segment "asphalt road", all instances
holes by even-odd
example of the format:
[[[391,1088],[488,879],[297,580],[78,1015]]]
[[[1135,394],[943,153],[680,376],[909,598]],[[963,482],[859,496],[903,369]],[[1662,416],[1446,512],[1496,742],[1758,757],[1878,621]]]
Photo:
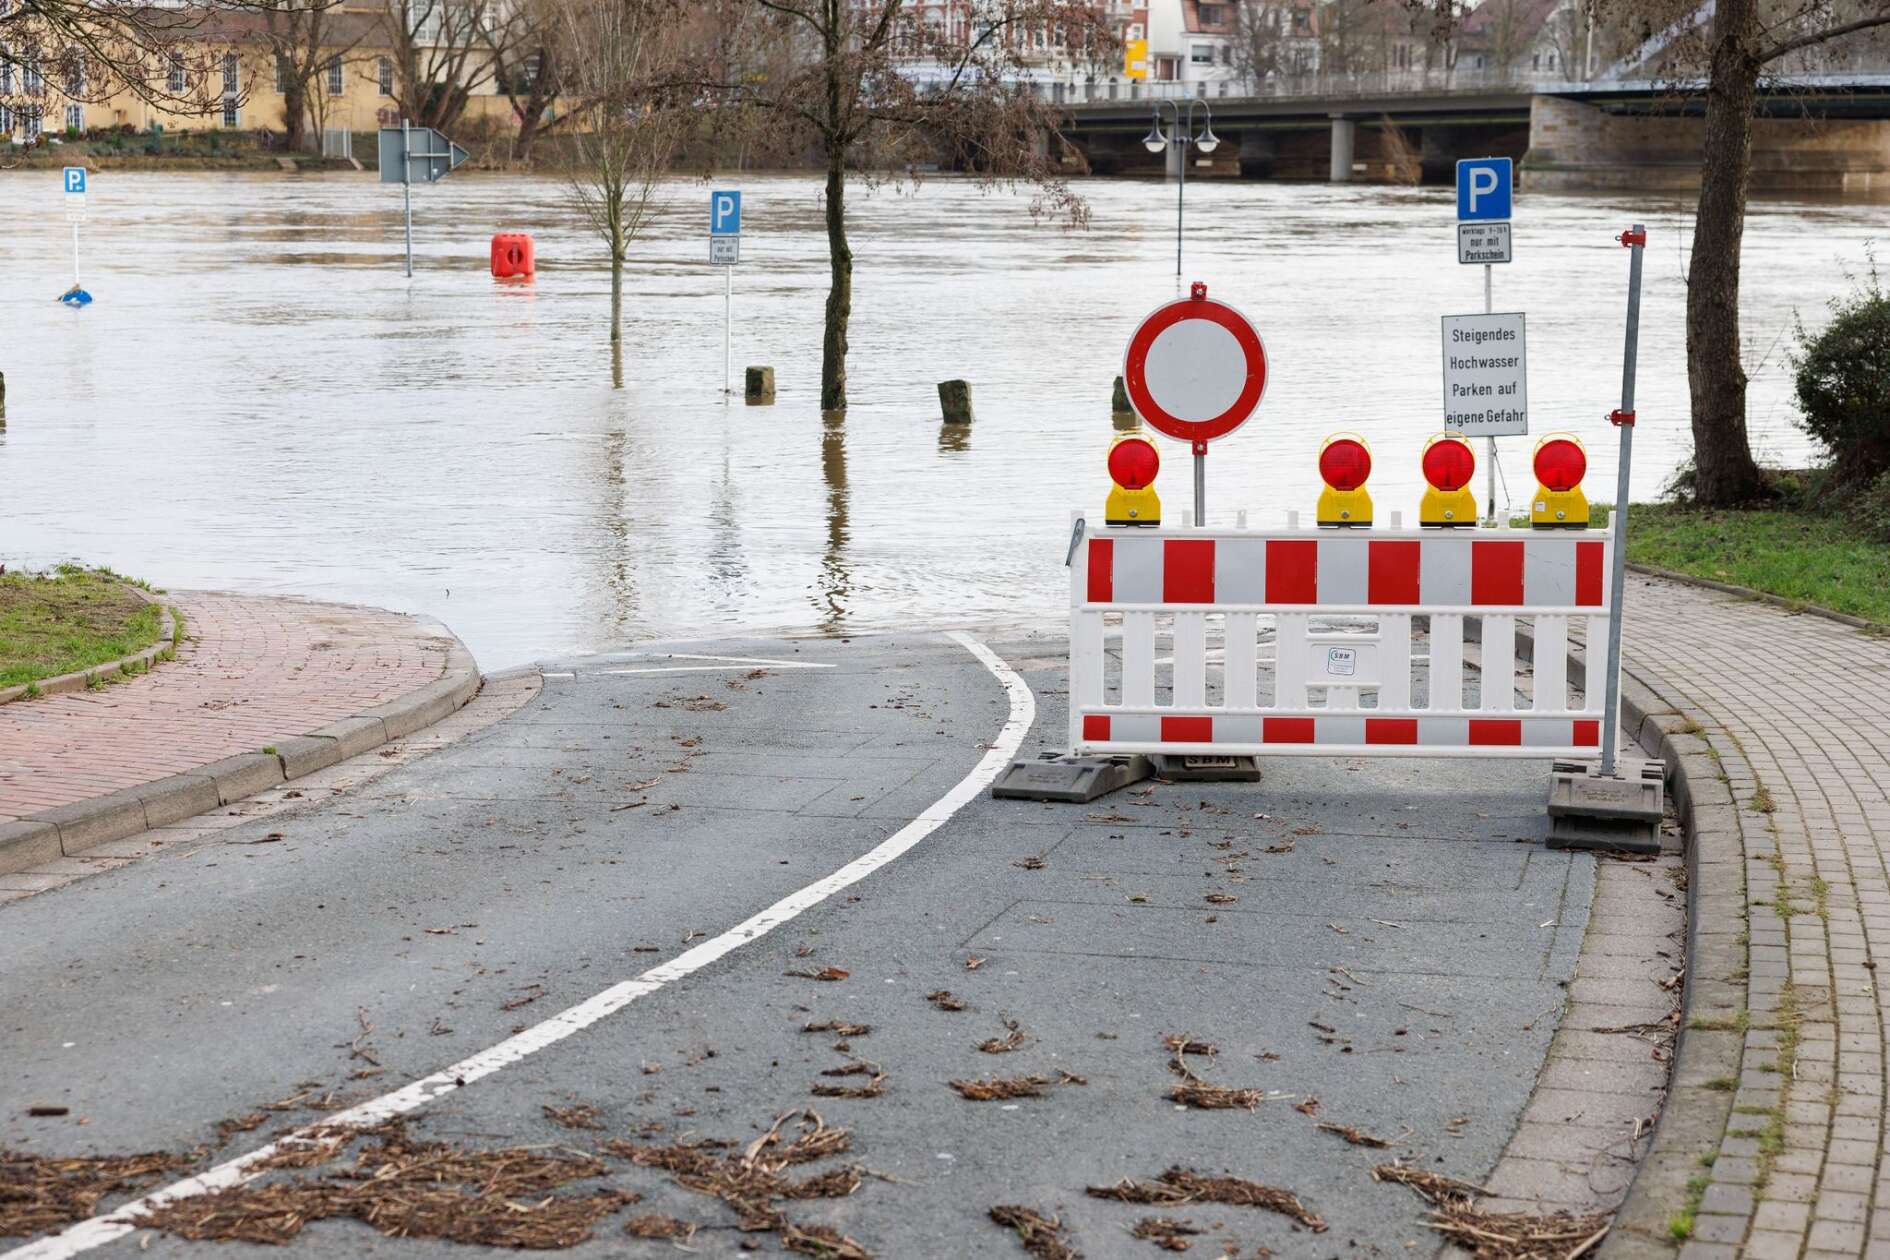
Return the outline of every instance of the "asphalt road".
[[[947,817],[936,805],[974,769],[1012,711],[1003,686],[969,650],[940,636],[678,645],[817,668],[620,655],[549,666],[542,696],[506,721],[352,794],[234,828],[190,852],[169,853],[0,908],[0,1148],[49,1156],[206,1148],[199,1172],[345,1105],[379,1097],[493,1046],[533,1039],[548,1019],[688,951],[843,868],[922,816],[941,823],[900,856],[721,957],[426,1103],[410,1116],[418,1136],[476,1146],[754,1138],[782,1113],[809,1105],[854,1134],[851,1152],[795,1172],[859,1163],[870,1173],[851,1196],[780,1204],[791,1221],[832,1225],[883,1258],[1023,1255],[986,1210],[1019,1203],[1062,1218],[1067,1240],[1089,1258],[1158,1254],[1128,1226],[1160,1210],[1091,1198],[1084,1188],[1180,1166],[1289,1188],[1329,1226],[1317,1234],[1260,1208],[1194,1205],[1168,1212],[1206,1229],[1193,1253],[1323,1257],[1433,1253],[1420,1199],[1368,1173],[1393,1155],[1475,1182],[1490,1171],[1519,1116],[1556,1021],[1589,910],[1594,860],[1542,848],[1545,765],[1533,762],[1271,760],[1263,784],[1162,784],[1083,807],[972,799]],[[634,1190],[644,1201],[600,1220],[580,1255],[667,1255],[670,1243],[627,1239],[623,1220],[656,1211],[702,1224],[689,1246],[705,1256],[781,1250],[778,1235],[737,1231],[734,1213],[658,1171],[613,1158],[608,1176],[567,1188]],[[1030,683],[1038,713],[1022,756],[1062,744],[1063,643],[1047,639],[992,644]],[[310,1224],[285,1250],[308,1255],[451,1255],[468,1248],[338,1220]],[[1265,1091],[1255,1110],[1179,1107],[1165,1036],[1185,1033],[1219,1049],[1188,1061],[1210,1085]],[[1084,1079],[1013,1101],[968,1102],[947,1081],[1068,1072]],[[212,1247],[140,1230],[88,1254],[197,1254]],[[1315,1126],[1325,1120],[1398,1142],[1390,1152],[1355,1146]],[[601,1131],[560,1127],[545,1107],[595,1106]],[[813,1098],[812,1086],[857,1086],[884,1072],[877,1097]],[[846,1038],[801,1029],[831,1019],[872,1027]],[[285,1248],[222,1242],[216,1256],[282,1255]],[[1010,1035],[1013,1020],[1022,1047],[991,1055],[977,1043]],[[276,1102],[254,1129],[217,1131]],[[966,1003],[954,1012],[927,999],[942,989]],[[857,1058],[873,1073],[822,1077]]]

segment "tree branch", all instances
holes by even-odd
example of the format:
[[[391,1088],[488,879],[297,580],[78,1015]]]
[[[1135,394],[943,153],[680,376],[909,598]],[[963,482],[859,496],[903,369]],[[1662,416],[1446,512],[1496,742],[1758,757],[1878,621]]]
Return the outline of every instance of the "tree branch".
[[[1758,52],[1755,59],[1757,63],[1762,65],[1793,52],[1863,30],[1890,25],[1890,12],[1876,16],[1864,18],[1819,32],[1814,32],[1775,44]]]

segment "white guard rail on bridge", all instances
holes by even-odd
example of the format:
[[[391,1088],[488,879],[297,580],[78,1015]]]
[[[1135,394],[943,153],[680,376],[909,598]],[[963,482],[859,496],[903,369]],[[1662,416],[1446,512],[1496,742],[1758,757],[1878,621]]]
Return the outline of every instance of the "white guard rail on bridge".
[[[1585,620],[1587,644],[1607,642],[1610,531],[1529,531],[1494,528],[1403,530],[1179,528],[1085,530],[1072,551],[1070,741],[1077,754],[1264,755],[1593,756],[1599,747],[1604,688],[1592,654],[1580,690],[1572,690],[1567,668],[1570,623]],[[1533,679],[1517,669],[1516,630],[1520,621],[1533,623]],[[1480,620],[1480,669],[1465,671],[1465,618]],[[1260,654],[1269,629],[1273,652]]]

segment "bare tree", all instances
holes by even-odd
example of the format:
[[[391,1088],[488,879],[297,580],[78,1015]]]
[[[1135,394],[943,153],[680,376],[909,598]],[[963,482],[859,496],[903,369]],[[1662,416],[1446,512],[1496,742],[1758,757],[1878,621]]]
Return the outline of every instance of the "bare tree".
[[[282,113],[286,147],[293,151],[305,148],[308,123],[313,118],[320,122],[326,116],[319,80],[336,60],[344,61],[373,27],[358,15],[339,13],[340,0],[259,0],[263,40],[283,98]]]
[[[383,0],[387,29],[397,70],[396,101],[404,117],[416,125],[446,130],[462,116],[471,94],[491,82],[497,62],[491,50],[495,31],[505,29],[493,0]]]
[[[1060,41],[1080,64],[1096,42],[1115,44],[1095,5],[1079,0],[1023,0],[1003,6],[983,3],[920,7],[907,0],[721,0],[722,62],[708,68],[703,80],[732,114],[782,149],[818,152],[826,169],[824,205],[830,262],[830,285],[824,318],[821,406],[829,411],[845,410],[854,260],[845,220],[849,175],[902,178],[921,163],[959,168],[988,183],[1032,182],[1040,191],[1031,208],[1082,223],[1087,209],[1063,181],[1058,117],[1030,81],[1033,46]]]
[[[1890,10],[1878,0],[1862,0],[1849,16],[1821,0],[1808,0],[1765,15],[1760,0],[1719,0],[1710,29],[1702,178],[1688,281],[1687,306],[1687,350],[1698,501],[1711,506],[1735,505],[1764,497],[1768,490],[1751,453],[1746,424],[1747,377],[1740,356],[1739,307],[1740,255],[1750,179],[1753,122],[1760,76],[1793,56],[1890,24]]]
[[[1238,75],[1249,82],[1260,83],[1287,70],[1285,55],[1285,36],[1291,21],[1289,6],[1272,0],[1236,0],[1233,11],[1233,33],[1230,40],[1234,66]]]
[[[45,84],[52,82],[74,103],[102,102],[122,91],[175,115],[207,115],[222,108],[222,58],[205,36],[215,36],[233,12],[252,7],[251,0],[229,0],[220,8],[95,3],[91,0],[16,0],[0,4],[0,105],[36,115],[43,106]]]
[[[491,24],[486,39],[497,90],[507,97],[517,122],[513,156],[520,162],[529,162],[536,139],[543,132],[570,119],[569,111],[547,117],[562,95],[559,18],[552,0],[528,0],[507,7],[501,19]]]
[[[566,174],[572,201],[608,250],[611,270],[611,342],[614,349],[621,341],[622,277],[629,248],[650,218],[656,186],[667,171],[688,115],[677,82],[680,17],[671,0],[555,0],[555,17],[566,91],[575,98],[573,124],[566,153]]]

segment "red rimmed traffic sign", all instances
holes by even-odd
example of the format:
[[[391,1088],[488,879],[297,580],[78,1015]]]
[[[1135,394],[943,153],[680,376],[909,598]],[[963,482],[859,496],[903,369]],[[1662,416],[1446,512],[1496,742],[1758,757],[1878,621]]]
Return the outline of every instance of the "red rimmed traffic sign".
[[[1144,320],[1130,340],[1123,371],[1125,389],[1136,412],[1147,424],[1169,437],[1192,443],[1199,454],[1207,442],[1232,432],[1249,418],[1261,400],[1267,378],[1267,362],[1262,339],[1249,321],[1235,308],[1207,298],[1205,284],[1194,283],[1190,297],[1160,306]]]

